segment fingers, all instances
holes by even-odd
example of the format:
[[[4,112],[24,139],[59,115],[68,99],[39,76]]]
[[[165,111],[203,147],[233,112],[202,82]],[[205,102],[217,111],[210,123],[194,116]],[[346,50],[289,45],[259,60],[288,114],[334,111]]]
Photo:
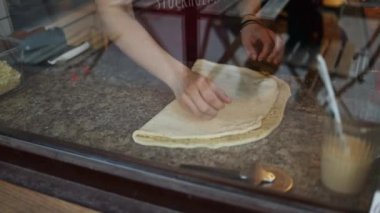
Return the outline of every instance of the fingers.
[[[260,61],[264,60],[270,63],[279,63],[282,59],[283,49],[284,47],[281,37],[278,36],[272,31],[259,25],[251,25],[246,27],[241,31],[241,35],[242,43],[244,47],[249,58],[253,60]]]
[[[221,89],[215,85],[212,81],[207,78],[202,77],[199,82],[199,89],[200,93],[206,102],[216,110],[220,110],[224,108],[226,104],[231,103],[231,98]]]
[[[275,52],[278,51],[279,47],[279,43],[277,41],[277,37],[276,35],[272,35],[272,33],[269,33],[269,35],[270,35],[273,42],[274,42],[274,46],[272,50],[266,59],[267,62],[271,63],[276,56],[277,53]]]
[[[202,97],[201,92],[198,88],[195,87],[195,84],[193,89],[190,89],[185,92],[188,94],[200,113],[205,116],[209,116],[213,117],[216,116],[217,112],[218,111],[214,108]]]
[[[217,97],[226,104],[228,104],[232,102],[231,98],[221,89],[217,87],[214,83],[210,82],[210,84]]]
[[[254,47],[254,44],[259,40],[255,37],[245,37],[243,38],[242,39],[242,43],[246,51],[248,57],[249,57],[253,60],[257,60],[258,53]]]
[[[274,59],[274,63],[279,64],[281,62],[282,62],[284,56],[285,46],[285,42],[283,37],[279,36],[277,36],[278,41],[279,45],[279,50]]]
[[[266,33],[262,35],[261,41],[263,46],[258,58],[259,61],[261,61],[268,57],[268,56],[271,52],[272,49],[274,45],[274,40],[273,42],[271,35],[269,34],[273,32],[271,32],[267,30],[266,29]]]
[[[232,100],[223,90],[218,88],[215,85],[214,87],[214,91],[215,93],[220,99],[221,100],[226,104],[228,104],[232,102]]]
[[[282,42],[282,38],[281,40],[280,36],[274,35],[274,39],[273,37],[274,43],[274,47],[272,51],[268,57],[266,62],[278,64],[280,62],[281,58],[281,54],[283,47]]]
[[[212,89],[207,89],[205,90],[201,90],[200,93],[201,96],[206,103],[214,109],[216,110],[220,110],[224,108],[225,105],[222,100],[220,100],[218,96],[216,94]]]
[[[202,110],[202,107],[199,101],[201,99],[195,98],[194,99],[193,94],[191,95],[184,93],[181,98],[180,102],[182,106],[186,109],[188,109],[191,113],[197,117],[204,119],[211,119],[216,116],[216,112],[209,112],[208,109],[204,108]]]
[[[183,93],[180,99],[180,101],[179,101],[182,106],[183,107],[187,109],[194,115],[201,118],[202,114],[198,109],[189,96],[185,93]]]
[[[181,96],[179,102],[184,106],[193,114],[198,117],[209,119],[213,118],[217,115],[218,111],[224,108],[226,104],[231,102],[231,99],[220,89],[215,86],[211,81],[204,77],[200,75],[190,83],[185,90]]]

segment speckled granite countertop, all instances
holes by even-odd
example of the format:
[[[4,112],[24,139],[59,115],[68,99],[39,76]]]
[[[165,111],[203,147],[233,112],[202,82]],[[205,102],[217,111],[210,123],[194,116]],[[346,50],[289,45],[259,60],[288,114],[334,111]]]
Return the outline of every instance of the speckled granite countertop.
[[[26,79],[22,88],[14,93],[0,98],[0,123],[15,128],[79,144],[126,155],[175,167],[182,163],[204,165],[235,169],[240,169],[258,160],[275,165],[286,170],[295,179],[295,187],[291,193],[301,197],[324,203],[356,209],[365,210],[369,208],[371,194],[369,189],[358,197],[347,197],[336,195],[327,191],[320,183],[320,142],[322,138],[321,112],[312,102],[303,101],[302,103],[292,100],[288,105],[283,122],[269,137],[256,143],[240,146],[215,150],[205,149],[172,149],[142,146],[134,143],[132,139],[132,132],[140,127],[157,113],[172,100],[173,96],[166,86],[143,71],[125,57],[115,48],[110,48],[104,55],[92,73],[86,77],[79,75],[79,80],[75,82],[71,81],[73,72],[79,72],[79,69],[47,69]]]

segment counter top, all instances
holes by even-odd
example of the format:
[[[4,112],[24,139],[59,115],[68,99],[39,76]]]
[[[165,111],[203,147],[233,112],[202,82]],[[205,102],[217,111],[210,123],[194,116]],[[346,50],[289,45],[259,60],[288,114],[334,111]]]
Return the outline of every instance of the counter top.
[[[132,133],[155,115],[174,98],[170,90],[162,83],[144,71],[124,56],[115,48],[111,47],[105,53],[91,74],[86,77],[81,74],[81,67],[68,69],[56,68],[50,68],[39,72],[26,78],[21,88],[13,93],[0,97],[0,123],[9,127],[96,148],[166,165],[172,167],[176,167],[181,164],[195,164],[235,169],[240,169],[250,165],[258,160],[262,162],[278,166],[286,171],[294,178],[295,188],[289,193],[297,196],[319,202],[340,207],[365,211],[369,208],[372,192],[370,187],[361,194],[355,197],[343,196],[332,193],[323,187],[320,178],[320,143],[322,139],[322,111],[311,99],[303,98],[297,102],[294,94],[286,109],[284,120],[278,128],[268,137],[255,143],[239,146],[214,150],[201,148],[193,149],[173,149],[141,146],[133,142]],[[79,80],[73,82],[73,73],[79,73]]]

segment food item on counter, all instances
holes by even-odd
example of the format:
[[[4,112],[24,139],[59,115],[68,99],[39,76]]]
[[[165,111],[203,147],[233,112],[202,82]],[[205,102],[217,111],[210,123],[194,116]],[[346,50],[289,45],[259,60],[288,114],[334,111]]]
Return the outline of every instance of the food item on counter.
[[[167,106],[163,110],[140,129],[134,132],[133,137],[136,142],[143,145],[156,146],[189,148],[202,147],[215,148],[238,145],[253,142],[262,139],[271,133],[280,123],[282,119],[287,100],[290,96],[290,89],[287,83],[273,76],[267,76],[251,70],[230,65],[221,65],[203,60],[198,60],[192,70],[209,77],[233,99],[233,102],[224,109],[220,111],[214,119],[206,121],[195,117],[185,110],[180,107],[178,102],[174,101]]]
[[[226,69],[220,69],[221,76],[218,74],[213,80],[219,87],[224,89],[229,96],[233,98],[233,103],[228,105],[222,110],[218,114],[214,119],[206,121],[196,117],[186,110],[176,101],[172,102],[153,119],[143,127],[144,130],[154,133],[163,133],[168,137],[176,139],[184,139],[196,136],[198,138],[210,138],[223,136],[240,133],[259,128],[262,120],[270,110],[277,98],[278,93],[277,82],[273,79],[264,77],[260,78],[256,78],[247,73],[240,77],[241,74],[235,71]]]
[[[366,179],[373,159],[373,150],[371,144],[356,137],[346,135],[344,138],[345,146],[337,134],[333,136],[328,136],[324,142],[322,147],[321,168],[321,174],[322,182],[330,189],[336,192],[347,194],[353,194],[357,193],[361,190]]]
[[[326,6],[331,7],[337,7],[342,6],[345,2],[345,0],[323,0],[323,4]]]
[[[0,95],[4,94],[9,91],[17,87],[20,83],[21,74],[10,66],[7,62],[3,61],[0,61]]]

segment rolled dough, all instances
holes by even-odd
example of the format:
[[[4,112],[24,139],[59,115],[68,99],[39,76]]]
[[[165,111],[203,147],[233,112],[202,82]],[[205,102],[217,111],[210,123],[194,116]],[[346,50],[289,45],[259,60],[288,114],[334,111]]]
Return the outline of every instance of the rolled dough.
[[[233,98],[233,103],[228,105],[218,113],[217,117],[208,121],[198,119],[185,110],[181,108],[177,100],[172,102],[140,129],[133,133],[133,138],[135,142],[143,145],[154,146],[190,148],[200,147],[217,148],[238,145],[256,141],[262,139],[268,135],[280,124],[287,101],[290,96],[290,88],[285,82],[273,76],[269,77],[251,70],[230,65],[220,65],[204,60],[198,60],[194,65],[192,70],[210,78],[220,87],[224,89],[229,96]]]

